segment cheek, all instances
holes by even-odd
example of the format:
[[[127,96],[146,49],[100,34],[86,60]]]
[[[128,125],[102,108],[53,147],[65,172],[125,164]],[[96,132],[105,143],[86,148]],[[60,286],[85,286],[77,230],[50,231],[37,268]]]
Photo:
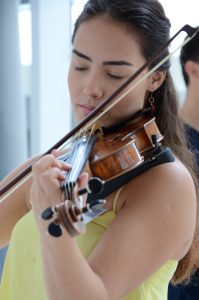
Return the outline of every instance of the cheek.
[[[143,98],[140,97],[140,95],[130,93],[130,94],[119,102],[110,113],[111,116],[120,117],[120,116],[127,117],[134,114],[135,113],[140,110],[144,107],[144,102]]]
[[[73,79],[74,75],[73,77],[73,73],[70,67],[68,74],[68,83],[69,93],[70,91],[70,94],[73,89],[74,77]]]
[[[77,81],[75,79],[74,72],[70,71],[69,70],[68,77],[68,86],[70,97],[72,104],[73,104],[75,100],[75,96],[77,95],[77,88],[78,90]]]
[[[136,91],[135,91],[133,92],[132,92],[120,102],[116,108],[116,113],[118,112],[122,113],[121,112],[127,117],[131,115],[144,108],[145,104],[145,93],[140,93]]]
[[[82,94],[83,88],[83,82],[82,77],[80,81],[80,79],[77,72],[73,70],[70,69],[68,73],[68,86],[69,92],[71,97],[78,96],[80,96]]]
[[[142,109],[144,107],[145,101],[145,97],[146,91],[142,87],[138,87],[140,88],[137,88],[131,92],[129,94],[123,102],[126,102],[126,106],[133,109],[137,110],[138,109]]]

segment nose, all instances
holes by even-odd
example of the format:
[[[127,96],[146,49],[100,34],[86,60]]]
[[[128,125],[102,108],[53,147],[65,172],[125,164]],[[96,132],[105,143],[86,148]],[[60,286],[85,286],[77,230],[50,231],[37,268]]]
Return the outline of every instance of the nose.
[[[89,75],[86,79],[84,83],[84,92],[86,96],[90,99],[92,99],[99,100],[103,98],[105,94],[105,88],[102,79],[101,79],[99,74],[92,74],[94,73],[90,74]]]

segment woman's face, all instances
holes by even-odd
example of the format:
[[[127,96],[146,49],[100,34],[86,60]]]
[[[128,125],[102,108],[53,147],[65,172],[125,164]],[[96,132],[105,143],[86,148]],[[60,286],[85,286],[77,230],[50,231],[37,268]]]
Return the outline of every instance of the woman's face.
[[[86,22],[83,22],[78,29],[75,37],[72,54],[72,58],[69,72],[68,81],[71,100],[75,115],[78,122],[84,118],[106,98],[110,95],[135,72],[138,68],[144,64],[145,60],[141,53],[140,48],[139,41],[135,33],[128,34],[126,30],[118,24],[109,21],[103,18],[94,18]],[[100,125],[110,125],[131,115],[143,108],[149,83],[149,79],[145,79],[136,89],[130,92],[124,99],[108,112],[100,118]],[[142,75],[148,71],[143,71]]]

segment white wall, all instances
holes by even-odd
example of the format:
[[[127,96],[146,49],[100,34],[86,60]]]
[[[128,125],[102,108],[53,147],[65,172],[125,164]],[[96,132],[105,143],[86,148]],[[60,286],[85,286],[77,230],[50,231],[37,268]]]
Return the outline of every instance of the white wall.
[[[173,0],[160,0],[164,8],[167,15],[171,22],[171,34],[172,36],[182,27],[186,24],[188,24],[194,27],[199,26],[198,8],[198,4],[199,4],[198,0],[181,1]],[[183,102],[186,95],[186,89],[182,75],[181,69],[179,61],[179,56],[180,50],[174,54],[174,56],[172,59],[172,65],[171,70],[174,80],[177,91],[180,97],[181,102]],[[179,38],[172,44],[172,50],[176,48],[183,41],[186,34],[180,34]]]
[[[71,111],[69,98],[67,92],[67,84],[66,79],[68,63],[68,56],[70,52],[70,29],[71,25],[70,14],[70,1],[62,0],[55,1],[53,0],[31,0],[32,12],[32,83],[31,116],[31,142],[32,154],[45,151],[70,130],[71,118]]]
[[[19,164],[26,159],[27,155],[26,124],[24,100],[22,96],[21,83],[21,72],[20,61],[19,46],[18,27],[17,10],[18,0],[1,0],[0,3],[0,179]]]
[[[26,120],[25,113],[25,101],[22,95],[21,80],[21,72],[19,46],[18,25],[18,0],[0,0],[0,180],[8,173],[27,158]],[[0,250],[0,279],[5,256],[6,252],[6,248]]]

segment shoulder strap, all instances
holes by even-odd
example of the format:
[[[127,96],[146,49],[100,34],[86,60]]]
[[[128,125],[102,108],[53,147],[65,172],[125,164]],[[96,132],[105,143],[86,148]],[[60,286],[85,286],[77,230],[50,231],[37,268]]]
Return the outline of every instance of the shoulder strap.
[[[103,192],[98,195],[98,199],[103,199],[114,191],[118,189],[133,178],[142,173],[156,166],[164,163],[173,162],[175,161],[175,158],[170,148],[166,148],[160,147],[157,153],[155,154],[149,159],[143,162],[142,164],[135,168],[113,179],[109,180],[105,182]],[[95,200],[96,200],[96,195],[92,193],[88,195],[88,202]]]

